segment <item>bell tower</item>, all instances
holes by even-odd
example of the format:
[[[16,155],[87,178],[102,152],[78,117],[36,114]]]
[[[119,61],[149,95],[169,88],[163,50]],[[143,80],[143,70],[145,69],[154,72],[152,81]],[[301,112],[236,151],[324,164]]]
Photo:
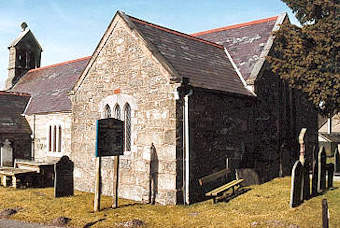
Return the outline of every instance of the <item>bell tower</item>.
[[[12,88],[15,84],[25,73],[31,69],[38,68],[40,67],[41,57],[42,48],[25,22],[24,21],[21,25],[22,30],[18,37],[12,42],[8,48],[9,50],[9,58],[8,75],[5,86],[5,90]]]

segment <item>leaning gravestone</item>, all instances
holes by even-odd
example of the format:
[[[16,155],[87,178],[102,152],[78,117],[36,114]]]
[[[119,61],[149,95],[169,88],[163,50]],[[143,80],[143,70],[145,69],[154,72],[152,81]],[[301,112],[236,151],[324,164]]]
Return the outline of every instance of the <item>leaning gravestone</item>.
[[[335,149],[334,157],[335,173],[336,174],[340,175],[340,154],[338,148]]]
[[[55,197],[61,197],[70,196],[74,195],[74,186],[73,177],[74,163],[70,160],[68,156],[63,156],[55,165],[55,174],[54,193]]]
[[[322,146],[319,151],[318,156],[318,182],[317,189],[318,193],[320,193],[326,189],[326,153],[324,147]]]
[[[1,155],[0,157],[1,159],[0,164],[1,166],[5,166],[9,167],[13,166],[13,149],[11,145],[11,143],[7,138],[1,147],[0,150]]]
[[[318,158],[317,151],[318,153],[317,148],[315,145],[313,149],[313,153],[312,170],[312,196],[316,196],[318,194],[317,190],[318,180],[318,163],[317,156]]]
[[[293,167],[292,172],[291,186],[290,203],[290,207],[295,207],[302,203],[303,199],[303,191],[304,177],[303,179],[304,173],[304,168],[301,162],[300,161],[296,161]]]
[[[326,165],[327,175],[327,188],[331,188],[333,187],[333,183],[334,169],[334,165],[335,164],[331,163]]]

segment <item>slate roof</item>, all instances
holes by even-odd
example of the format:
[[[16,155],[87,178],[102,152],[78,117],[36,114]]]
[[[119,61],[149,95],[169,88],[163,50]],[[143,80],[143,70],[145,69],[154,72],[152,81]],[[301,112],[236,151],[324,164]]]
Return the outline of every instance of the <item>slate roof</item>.
[[[278,16],[268,18],[249,22],[210,30],[193,34],[191,35],[225,46],[230,54],[233,60],[237,66],[243,77],[246,81],[250,76],[252,71],[256,63],[259,59],[274,28],[276,22],[278,18]]]
[[[90,57],[83,58],[61,63],[44,67],[33,69],[27,72],[10,91],[17,92],[27,93],[31,94],[32,98],[25,112],[27,115],[39,113],[59,112],[66,111],[71,111],[71,102],[67,94],[72,88],[86,66],[90,58]]]
[[[137,29],[144,39],[152,44],[172,67],[173,67],[180,77],[184,77],[189,78],[191,86],[238,94],[253,96],[253,95],[250,91],[246,89],[240,78],[237,74],[226,54],[223,46],[186,34],[182,33],[157,25],[135,18],[131,16],[127,16],[129,20],[133,22]]]
[[[21,115],[24,111],[30,99],[30,94],[16,93],[0,91],[0,133],[24,133],[31,134],[31,131],[29,125],[24,117]]]
[[[340,133],[331,133],[333,134],[323,133],[319,132],[319,136],[320,135],[328,141],[331,142],[335,142],[340,143]]]

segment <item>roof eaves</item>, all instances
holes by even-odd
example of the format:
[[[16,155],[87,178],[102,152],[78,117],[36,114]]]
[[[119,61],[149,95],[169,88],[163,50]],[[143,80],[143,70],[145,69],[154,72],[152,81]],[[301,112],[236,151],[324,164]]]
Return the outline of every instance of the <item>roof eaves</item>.
[[[287,16],[287,15],[286,11],[285,13],[281,13],[277,18],[275,24],[269,37],[264,48],[261,53],[260,56],[259,60],[256,62],[250,75],[246,82],[247,82],[248,85],[254,85],[254,83],[258,75],[263,67],[265,60],[265,59],[272,47],[275,38],[273,34],[275,31],[279,30],[280,26],[284,21]]]
[[[26,35],[30,33],[32,36],[34,40],[37,44],[40,50],[43,51],[41,46],[30,29],[25,29],[27,30],[22,31],[16,39],[12,42],[8,48],[15,47]]]

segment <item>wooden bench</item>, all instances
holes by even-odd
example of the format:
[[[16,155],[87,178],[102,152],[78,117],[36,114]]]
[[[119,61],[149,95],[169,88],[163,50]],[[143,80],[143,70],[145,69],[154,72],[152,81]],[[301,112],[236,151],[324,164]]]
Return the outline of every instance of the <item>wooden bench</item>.
[[[28,185],[32,185],[33,178],[35,177],[36,173],[36,171],[21,169],[10,167],[2,167],[1,169],[0,167],[0,172],[1,184],[5,187],[11,186],[15,188],[19,187],[24,184]]]
[[[235,193],[235,189],[236,187],[240,188],[240,184],[245,180],[243,179],[233,180],[233,181],[226,183],[227,177],[227,176],[232,173],[230,169],[224,169],[222,170],[217,172],[213,174],[203,177],[199,179],[199,183],[204,189],[206,191],[205,196],[209,197],[213,197],[213,203],[216,203],[218,200],[226,197],[226,192],[230,189],[232,189],[232,195],[236,194]],[[219,187],[213,187],[213,189],[209,188],[209,186],[214,186],[213,183]]]

